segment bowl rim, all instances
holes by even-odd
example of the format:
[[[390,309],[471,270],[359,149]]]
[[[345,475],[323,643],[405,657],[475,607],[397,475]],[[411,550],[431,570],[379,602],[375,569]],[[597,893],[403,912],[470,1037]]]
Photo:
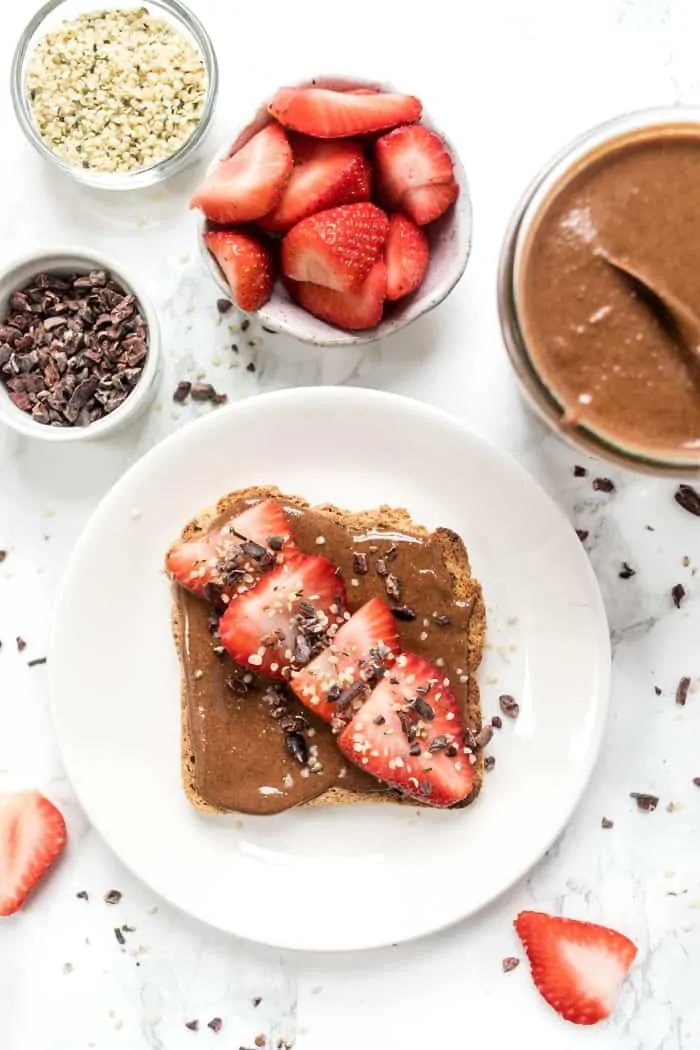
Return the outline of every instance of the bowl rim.
[[[473,239],[473,211],[467,174],[459,154],[451,140],[424,109],[421,122],[440,136],[451,155],[460,192],[452,214],[463,234],[458,239],[459,253],[451,273],[433,293],[429,299],[413,312],[408,310],[399,317],[383,320],[373,328],[356,332],[344,331],[314,317],[315,324],[322,327],[317,332],[302,332],[286,317],[280,318],[276,311],[271,314],[267,303],[253,314],[264,327],[294,338],[305,345],[328,347],[355,347],[374,343],[403,329],[419,318],[429,313],[445,300],[463,277],[471,254]],[[400,91],[393,83],[372,78],[340,74],[321,74],[295,81],[287,86],[294,87],[358,87],[377,88],[383,91]],[[228,145],[218,150],[206,170],[207,177],[223,159],[230,155],[234,147],[240,148],[257,130],[266,103],[264,99],[249,118],[233,129],[233,137],[227,139]],[[207,218],[199,211],[196,221],[198,244],[203,260],[216,285],[223,295],[231,299],[231,291],[220,268],[204,243],[203,236],[207,228]]]
[[[60,272],[69,268],[62,260],[75,260],[76,267],[87,264],[93,268],[104,269],[136,297],[147,324],[148,338],[147,356],[141,376],[122,404],[111,413],[84,427],[54,427],[36,422],[29,414],[18,408],[10,400],[4,383],[0,378],[0,421],[21,435],[46,441],[65,443],[94,440],[108,435],[134,419],[148,403],[160,371],[161,349],[160,329],[155,307],[138,279],[134,280],[121,265],[98,252],[70,245],[57,245],[47,248],[37,249],[15,257],[0,269],[0,297],[18,288],[24,278],[14,279],[19,272],[31,267],[37,273],[43,271]]]
[[[503,236],[496,278],[497,303],[502,339],[520,390],[532,410],[549,429],[575,449],[640,473],[677,478],[700,477],[700,458],[665,459],[615,443],[600,433],[584,426],[563,427],[563,407],[545,385],[531,360],[519,319],[516,287],[523,240],[531,224],[550,193],[570,168],[598,147],[624,137],[628,133],[650,127],[685,123],[700,124],[700,105],[683,105],[646,107],[619,114],[589,127],[571,139],[545,162],[526,186],[515,204]]]
[[[212,124],[219,92],[219,65],[212,41],[203,23],[181,0],[140,0],[143,6],[154,5],[171,15],[184,29],[201,52],[207,76],[207,91],[200,120],[189,138],[173,153],[149,166],[132,172],[110,173],[83,169],[63,159],[48,146],[36,128],[24,84],[26,65],[31,53],[30,46],[37,32],[47,18],[70,0],[47,0],[25,26],[16,43],[10,67],[10,90],[15,116],[27,140],[39,154],[59,171],[79,183],[97,189],[120,191],[142,188],[156,184],[181,170],[205,138]]]

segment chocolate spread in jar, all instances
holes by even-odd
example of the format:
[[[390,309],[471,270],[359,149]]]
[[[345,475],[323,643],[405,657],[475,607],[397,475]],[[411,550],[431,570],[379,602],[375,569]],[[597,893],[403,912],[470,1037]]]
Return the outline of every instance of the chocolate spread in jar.
[[[674,459],[697,458],[700,451],[700,363],[665,302],[610,264],[602,254],[625,261],[657,290],[666,290],[700,326],[700,124],[672,124],[650,127],[609,141],[582,158],[552,189],[533,221],[521,254],[516,291],[519,319],[531,361],[548,389],[563,407],[565,425],[582,425],[629,451]]]
[[[312,714],[286,688],[275,695],[276,683],[239,668],[224,652],[217,652],[218,640],[212,633],[210,604],[177,586],[175,594],[180,625],[185,696],[193,780],[200,797],[217,808],[261,815],[281,812],[319,796],[334,785],[363,792],[385,791],[387,787],[346,760],[338,749],[329,726]],[[392,574],[401,581],[401,603],[417,614],[414,619],[398,622],[402,647],[430,659],[441,659],[452,690],[466,712],[469,604],[454,600],[450,575],[445,567],[439,542],[429,536],[424,540],[394,532],[352,533],[322,514],[285,505],[297,546],[308,555],[321,553],[339,566],[346,585],[348,611],[353,612],[375,595],[387,600],[384,578],[376,570],[378,559],[387,562]],[[313,731],[305,734],[307,747],[315,746],[319,771],[312,771],[285,747],[284,718],[302,715]],[[368,572],[358,572],[357,554],[366,554]],[[244,503],[228,511],[219,524],[245,509]],[[449,623],[435,623],[433,615],[448,616]]]

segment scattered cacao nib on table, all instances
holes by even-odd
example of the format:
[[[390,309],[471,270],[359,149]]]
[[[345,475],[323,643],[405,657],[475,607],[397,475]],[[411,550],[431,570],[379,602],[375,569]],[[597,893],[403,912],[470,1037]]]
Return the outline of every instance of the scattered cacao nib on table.
[[[671,597],[676,608],[679,609],[683,600],[686,595],[685,587],[680,583],[673,586],[671,592]]]
[[[217,308],[218,312],[222,315],[228,313],[232,309],[233,305],[232,301],[225,299],[221,298],[217,300]]]
[[[573,473],[575,477],[579,478],[587,476],[588,472],[586,468],[580,465],[574,465],[573,469]]]
[[[119,890],[112,889],[107,892],[104,897],[105,903],[112,905],[118,904],[122,898],[122,894]]]
[[[657,808],[659,801],[658,797],[647,793],[631,792],[629,796],[635,800],[639,809],[646,812],[652,812]]]
[[[598,477],[593,479],[592,486],[594,490],[606,493],[612,493],[615,489],[615,485],[611,479],[604,477]]]
[[[511,972],[519,966],[520,962],[519,958],[511,956],[509,957],[505,957],[502,961],[502,968],[504,973]]]
[[[622,561],[622,567],[618,574],[618,577],[625,580],[631,578],[636,575],[636,570],[631,567],[626,561]]]
[[[85,274],[40,273],[10,296],[8,309],[0,327],[0,377],[13,403],[39,423],[58,427],[87,426],[107,416],[125,401],[141,377],[148,352],[148,329],[137,300],[105,271],[95,270]]]
[[[5,560],[7,556],[7,551],[3,549],[0,549],[0,564],[5,561]]]
[[[601,827],[606,830],[614,828],[614,822],[608,818],[603,817],[601,821]]]
[[[654,686],[654,691],[656,696],[660,696],[662,693],[662,689],[658,686]]]
[[[223,1024],[222,1019],[218,1017],[214,1017],[208,1022],[207,1027],[211,1029],[213,1032],[217,1033],[222,1030]]]
[[[27,642],[20,636],[16,636],[16,646],[19,653],[23,652],[27,646]]]
[[[700,776],[697,776],[693,778],[693,784],[698,787],[700,787]]]
[[[199,1019],[194,1019],[187,1022],[185,1022],[185,1026],[188,1030],[193,1031],[199,1031]]]
[[[588,538],[589,534],[589,530],[579,529],[575,529],[576,533],[579,539],[583,544]]]
[[[682,676],[678,683],[675,696],[676,703],[681,706],[685,706],[691,682],[691,678],[687,676]]]
[[[683,509],[696,516],[700,516],[700,493],[693,486],[686,484],[680,484],[674,496],[676,501]]]

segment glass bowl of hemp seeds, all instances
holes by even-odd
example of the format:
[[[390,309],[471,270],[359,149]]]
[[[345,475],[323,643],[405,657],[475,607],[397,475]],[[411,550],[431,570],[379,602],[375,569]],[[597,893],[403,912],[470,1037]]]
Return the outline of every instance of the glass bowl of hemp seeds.
[[[10,75],[16,117],[31,144],[62,172],[84,184],[101,189],[127,190],[153,185],[173,175],[191,161],[210,128],[218,90],[218,66],[212,43],[202,23],[178,0],[154,0],[130,5],[129,0],[50,0],[31,18],[16,47]]]

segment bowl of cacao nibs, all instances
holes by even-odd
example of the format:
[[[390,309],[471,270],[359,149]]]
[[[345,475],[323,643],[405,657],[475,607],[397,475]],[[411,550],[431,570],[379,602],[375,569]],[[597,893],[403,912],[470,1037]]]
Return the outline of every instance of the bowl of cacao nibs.
[[[0,421],[27,436],[63,442],[98,438],[117,431],[138,417],[151,402],[159,372],[159,338],[157,318],[145,295],[121,271],[101,256],[63,249],[28,255],[0,272]]]
[[[146,0],[145,4],[126,0],[48,0],[26,26],[17,44],[11,70],[12,99],[19,124],[33,147],[67,176],[98,189],[125,190],[154,185],[190,164],[211,126],[218,90],[218,67],[213,45],[201,21],[179,0]]]

